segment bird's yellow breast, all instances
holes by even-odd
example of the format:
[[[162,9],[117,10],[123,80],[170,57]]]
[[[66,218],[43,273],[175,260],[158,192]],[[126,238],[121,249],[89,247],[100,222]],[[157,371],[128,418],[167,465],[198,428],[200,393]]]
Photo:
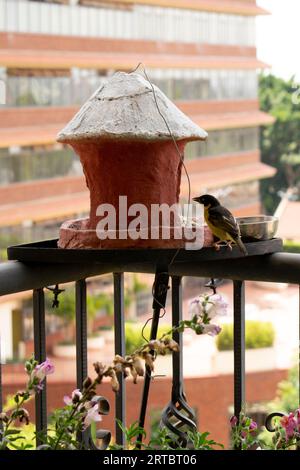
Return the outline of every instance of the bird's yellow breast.
[[[209,206],[205,207],[204,208],[204,217],[207,224],[210,229],[215,236],[221,240],[228,241],[228,240],[233,241],[232,237],[225,231],[223,230],[211,223],[209,216]]]

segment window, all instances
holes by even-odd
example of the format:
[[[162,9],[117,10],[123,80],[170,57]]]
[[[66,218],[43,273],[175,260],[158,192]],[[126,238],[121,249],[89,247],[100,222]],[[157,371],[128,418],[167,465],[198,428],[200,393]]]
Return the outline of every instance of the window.
[[[41,147],[23,147],[16,152],[8,149],[1,149],[0,156],[0,186],[12,183],[58,177],[68,175],[82,174],[81,166],[79,164],[79,159],[70,148],[62,147],[60,149]]]
[[[7,70],[7,106],[62,106],[83,104],[99,86],[107,81],[108,71],[88,70],[75,68],[71,71],[47,70],[42,71],[34,70]],[[218,70],[172,69],[153,69],[148,71],[149,78],[172,100],[184,100],[249,99],[257,97],[257,76],[255,71]]]
[[[198,158],[204,156],[213,156],[228,153],[234,153],[259,149],[259,128],[242,128],[240,129],[221,130],[210,132],[207,141],[203,142],[192,142],[187,145],[185,152],[185,158],[190,159]]]
[[[103,37],[128,38],[137,39],[218,44],[233,44],[251,46],[255,45],[255,19],[247,16],[214,13],[173,8],[151,7],[141,5],[125,6],[110,6],[104,3],[98,6],[92,5],[73,5],[23,0],[0,0],[0,11],[5,13],[0,17],[0,31],[6,31],[53,34]]]

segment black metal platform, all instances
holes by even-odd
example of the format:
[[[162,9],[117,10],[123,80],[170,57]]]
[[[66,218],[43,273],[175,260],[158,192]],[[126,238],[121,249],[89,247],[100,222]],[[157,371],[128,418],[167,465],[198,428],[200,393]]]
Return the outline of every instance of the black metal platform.
[[[120,249],[116,250],[96,249],[62,249],[57,247],[57,239],[50,240],[8,247],[7,251],[9,260],[18,260],[26,263],[33,262],[78,264],[82,263],[118,265],[123,266],[127,264],[140,263],[167,267],[176,256],[176,264],[181,263],[199,263],[209,261],[243,258],[245,257],[236,246],[231,251],[227,246],[222,246],[218,252],[214,247],[203,248],[199,250],[171,249]],[[281,239],[275,238],[271,240],[245,243],[249,256],[265,255],[282,251],[283,246]]]

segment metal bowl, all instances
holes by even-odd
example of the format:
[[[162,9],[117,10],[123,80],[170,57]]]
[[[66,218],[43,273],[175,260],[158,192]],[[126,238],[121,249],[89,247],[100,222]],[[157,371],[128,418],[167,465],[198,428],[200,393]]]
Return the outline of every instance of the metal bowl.
[[[261,215],[256,216],[246,217],[239,217],[235,219],[239,225],[242,239],[247,242],[248,241],[268,240],[273,238],[277,232],[278,226],[279,221],[277,217],[271,216]]]

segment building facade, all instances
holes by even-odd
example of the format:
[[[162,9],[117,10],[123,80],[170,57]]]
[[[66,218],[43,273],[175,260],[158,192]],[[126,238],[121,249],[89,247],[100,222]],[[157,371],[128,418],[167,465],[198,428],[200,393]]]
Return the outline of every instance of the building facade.
[[[257,6],[255,0],[77,0],[46,1],[29,0],[0,0],[0,78],[6,89],[6,102],[0,105],[0,231],[3,247],[9,238],[45,238],[56,235],[58,226],[63,219],[88,212],[89,198],[78,159],[69,148],[56,144],[55,139],[57,133],[91,94],[117,70],[131,71],[139,62],[143,63],[151,80],[163,90],[193,120],[210,133],[207,143],[189,143],[186,153],[187,168],[190,174],[192,193],[213,192],[222,196],[222,200],[239,216],[260,212],[259,180],[273,175],[275,170],[260,162],[259,141],[259,126],[273,121],[269,116],[259,111],[257,71],[267,66],[257,60],[255,44],[255,16],[267,13]],[[186,198],[188,193],[187,180],[182,178],[182,197]]]

